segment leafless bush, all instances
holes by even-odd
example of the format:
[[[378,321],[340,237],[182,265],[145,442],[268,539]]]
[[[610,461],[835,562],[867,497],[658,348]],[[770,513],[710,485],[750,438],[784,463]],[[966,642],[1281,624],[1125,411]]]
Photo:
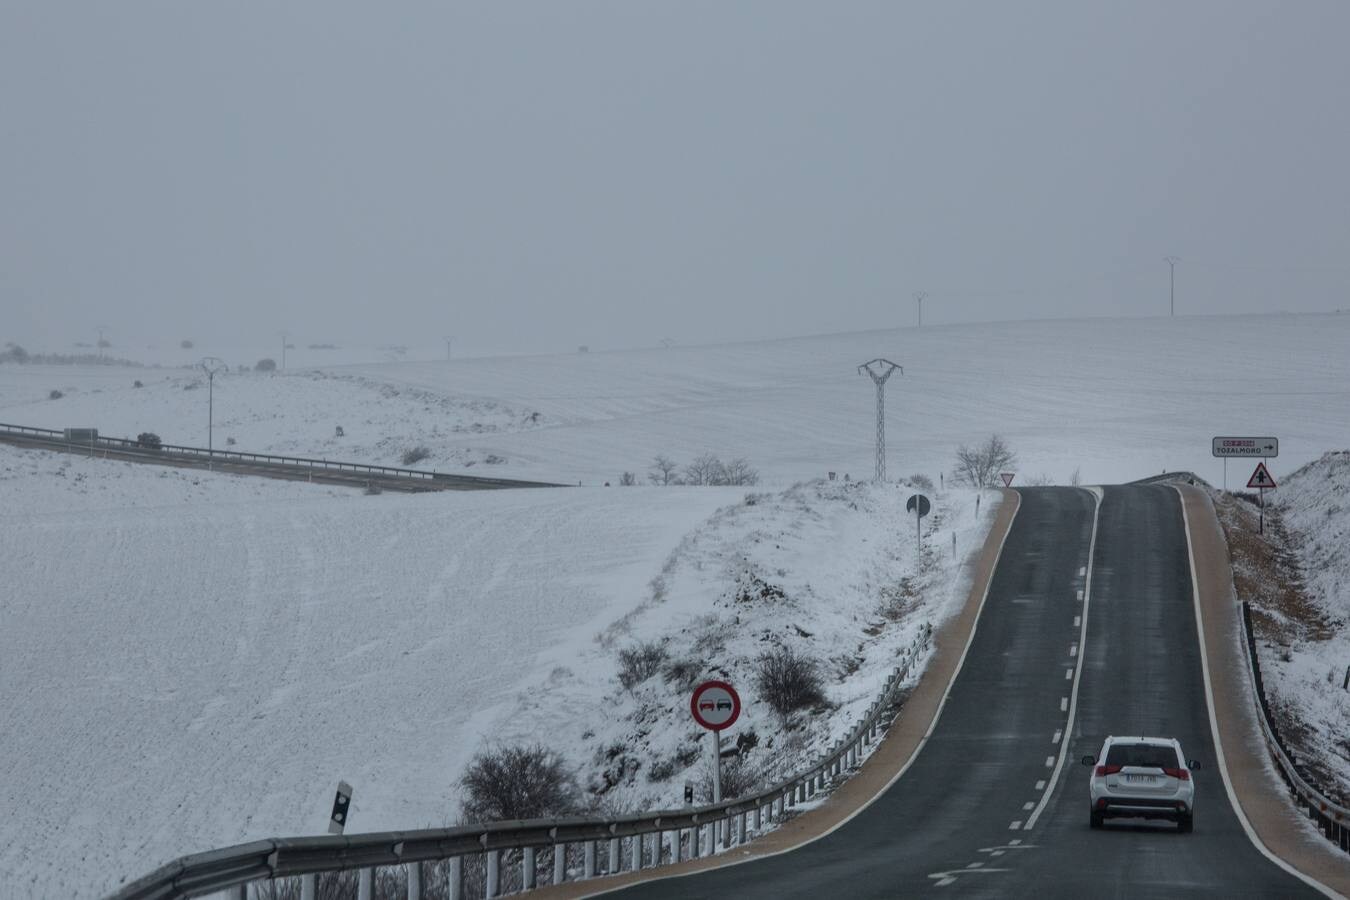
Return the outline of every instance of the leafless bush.
[[[960,445],[957,452],[957,461],[954,473],[954,480],[977,488],[985,488],[995,486],[1000,473],[1012,467],[1016,461],[1016,455],[999,435],[993,433],[984,443],[973,446]]]
[[[428,458],[431,456],[431,451],[426,446],[418,446],[404,451],[401,458],[403,465],[409,466]]]
[[[630,689],[654,675],[659,671],[668,658],[665,648],[658,642],[646,642],[619,651],[620,668],[619,677],[624,689]]]
[[[1047,473],[1040,473],[1040,474],[1028,477],[1025,482],[1029,486],[1046,486],[1053,485],[1053,480]]]
[[[276,371],[277,367],[275,360],[268,358],[260,359],[254,368],[260,372],[271,372]]]
[[[1077,466],[1070,477],[1070,484],[1074,486],[1079,486],[1081,483],[1081,470]]]
[[[705,669],[704,663],[700,660],[691,658],[685,658],[671,661],[665,664],[662,673],[665,680],[676,687],[687,690],[694,688]]]
[[[916,473],[910,476],[908,480],[912,485],[920,490],[925,491],[930,493],[934,492],[935,488],[931,478],[925,475]]]
[[[824,704],[823,682],[816,659],[796,652],[787,646],[779,646],[759,656],[756,661],[755,682],[760,697],[783,718],[800,709]]]
[[[619,482],[620,486],[635,486],[637,482],[635,473],[626,471],[621,474]]]
[[[480,752],[474,757],[460,782],[466,796],[461,805],[464,821],[477,823],[507,820],[567,816],[579,809],[577,784],[574,777],[557,754],[537,744],[504,746]]]
[[[52,389],[49,394],[49,399],[54,400],[60,399],[65,395],[61,391],[56,389]]]
[[[721,795],[723,800],[735,799],[752,793],[759,783],[760,773],[739,756],[722,760],[721,771]],[[712,780],[709,764],[702,767],[702,771],[697,787],[697,793],[702,803],[713,803]]]

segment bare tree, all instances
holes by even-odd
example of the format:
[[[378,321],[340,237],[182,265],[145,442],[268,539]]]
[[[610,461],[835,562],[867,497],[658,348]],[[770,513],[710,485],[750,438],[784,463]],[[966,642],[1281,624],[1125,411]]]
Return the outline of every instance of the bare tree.
[[[704,453],[686,466],[684,472],[684,483],[697,486],[713,485],[718,484],[724,467],[720,460],[711,453]]]
[[[665,486],[679,482],[676,473],[679,467],[677,463],[665,456],[658,454],[649,467],[648,479],[651,483]]]
[[[619,484],[622,486],[633,486],[637,484],[637,481],[635,473],[626,471],[621,474]]]
[[[747,460],[743,457],[734,459],[723,466],[722,473],[723,479],[719,483],[732,486],[741,486],[754,485],[758,483],[758,472],[750,466]]]
[[[1011,468],[1016,463],[1016,455],[999,435],[993,433],[984,443],[973,446],[961,445],[958,449],[954,480],[978,488],[983,488],[995,486],[1000,473]]]

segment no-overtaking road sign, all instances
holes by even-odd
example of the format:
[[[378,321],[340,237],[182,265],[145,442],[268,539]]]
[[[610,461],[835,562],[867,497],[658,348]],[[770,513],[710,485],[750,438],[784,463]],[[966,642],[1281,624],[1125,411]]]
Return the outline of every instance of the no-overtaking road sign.
[[[1278,437],[1217,437],[1212,438],[1212,453],[1214,457],[1242,457],[1273,458],[1278,456]]]

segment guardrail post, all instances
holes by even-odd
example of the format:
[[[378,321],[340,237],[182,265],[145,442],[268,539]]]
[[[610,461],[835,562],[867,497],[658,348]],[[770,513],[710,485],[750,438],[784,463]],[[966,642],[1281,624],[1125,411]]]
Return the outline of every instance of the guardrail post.
[[[608,846],[607,865],[607,874],[615,874],[622,871],[620,838],[614,837],[609,840]]]
[[[522,873],[522,886],[524,890],[533,889],[536,885],[536,852],[534,847],[527,847],[523,850]],[[409,900],[413,900],[410,892]]]
[[[407,864],[407,875],[408,881],[407,900],[422,900],[422,864],[421,861]]]
[[[745,843],[747,839],[746,833],[747,821],[747,813],[743,811],[739,814],[738,829],[738,843]]]
[[[498,896],[500,889],[500,850],[494,850],[486,851],[486,874],[485,897],[494,898]]]
[[[722,831],[721,838],[722,849],[727,849],[730,845],[730,835],[732,824],[732,818],[729,816],[722,819],[720,823]]]
[[[596,873],[596,866],[597,844],[596,840],[589,840],[584,843],[584,864],[583,877],[588,879],[594,877]]]
[[[762,828],[763,806],[757,803],[754,811],[753,826],[756,833],[760,832]]]
[[[561,884],[565,881],[566,871],[566,855],[567,845],[563,843],[553,845],[553,876],[552,883],[556,885]]]
[[[700,838],[702,827],[696,824],[690,831],[690,850],[689,859],[697,859],[700,855]]]
[[[357,900],[372,900],[373,888],[373,869],[369,868],[363,868],[358,871],[358,885]]]
[[[447,889],[450,900],[463,900],[463,861],[461,856],[455,856],[450,859],[447,869]]]
[[[641,870],[643,864],[644,834],[633,835],[632,842],[632,870],[637,871]],[[660,836],[658,832],[658,843]]]
[[[317,894],[317,873],[308,873],[301,876],[301,900],[316,900]]]

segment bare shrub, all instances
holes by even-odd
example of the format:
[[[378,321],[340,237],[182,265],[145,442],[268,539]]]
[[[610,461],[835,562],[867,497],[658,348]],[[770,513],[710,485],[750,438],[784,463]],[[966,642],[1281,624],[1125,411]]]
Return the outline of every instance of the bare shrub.
[[[665,486],[680,483],[677,474],[679,466],[674,461],[663,455],[658,454],[649,467],[648,480],[653,484]]]
[[[997,482],[1000,473],[1012,467],[1016,461],[1016,455],[999,435],[993,433],[984,443],[973,446],[961,445],[958,449],[954,477],[956,482],[979,488],[993,487]]]
[[[932,493],[936,489],[930,477],[917,473],[910,476],[908,480],[912,485],[920,490]]]
[[[663,645],[656,642],[638,643],[631,647],[620,650],[619,655],[620,666],[619,679],[625,689],[630,689],[656,674],[669,657]]]
[[[431,456],[431,451],[426,446],[418,446],[404,451],[401,458],[403,465],[409,466],[426,459]]]
[[[705,486],[715,484],[722,467],[720,460],[711,453],[703,453],[685,467],[683,480],[685,484],[697,486]]]
[[[619,482],[620,486],[635,486],[637,482],[636,475],[632,472],[625,471],[621,474]]]
[[[704,664],[701,660],[690,658],[669,661],[662,670],[663,677],[667,682],[679,688],[686,690],[692,689],[698,682],[704,671]]]
[[[814,658],[796,652],[788,646],[779,646],[759,656],[756,661],[754,681],[760,697],[784,719],[795,710],[824,704],[823,682],[818,663]]]
[[[1076,467],[1070,478],[1070,484],[1074,486],[1079,486],[1081,483],[1081,473],[1080,468]]]
[[[49,399],[54,400],[60,399],[65,396],[61,391],[56,389],[52,389],[49,394]]]
[[[719,483],[731,486],[746,486],[758,484],[759,479],[758,471],[751,467],[745,458],[736,458],[725,464],[721,473],[722,479]]]
[[[466,794],[461,806],[463,820],[472,823],[565,816],[579,810],[578,789],[574,775],[567,769],[560,756],[539,744],[502,746],[476,753],[460,783]]]
[[[1027,478],[1025,483],[1029,486],[1048,486],[1054,484],[1053,480],[1047,473],[1041,473]]]
[[[723,800],[730,800],[745,796],[753,792],[759,783],[760,773],[742,758],[738,756],[722,760],[721,771],[721,795]],[[713,802],[712,779],[710,764],[702,767],[702,772],[696,791],[704,804]]]
[[[276,371],[277,367],[276,361],[270,358],[265,358],[258,361],[254,368],[256,371],[263,372],[271,372]]]

